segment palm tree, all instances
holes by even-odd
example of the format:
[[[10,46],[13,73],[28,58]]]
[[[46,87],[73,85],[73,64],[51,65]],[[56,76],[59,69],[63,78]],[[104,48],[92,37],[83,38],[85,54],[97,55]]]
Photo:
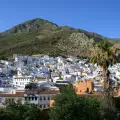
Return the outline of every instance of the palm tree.
[[[90,55],[90,59],[91,63],[99,65],[102,69],[103,70],[104,84],[103,88],[104,90],[104,98],[105,98],[108,105],[108,107],[110,110],[112,105],[113,106],[112,98],[113,96],[113,91],[111,81],[109,77],[110,75],[108,68],[110,66],[116,63],[118,59],[117,54],[118,49],[113,46],[109,41],[105,40],[99,43],[93,48],[91,50]]]

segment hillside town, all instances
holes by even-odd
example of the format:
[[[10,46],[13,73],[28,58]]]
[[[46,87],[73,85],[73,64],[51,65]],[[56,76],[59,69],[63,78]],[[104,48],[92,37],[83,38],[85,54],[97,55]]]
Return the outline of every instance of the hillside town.
[[[103,92],[103,79],[102,70],[97,64],[93,64],[89,62],[89,59],[84,59],[76,57],[71,56],[65,57],[60,56],[58,57],[51,57],[46,55],[26,56],[19,55],[15,54],[12,59],[8,60],[0,60],[0,105],[4,105],[5,102],[18,101],[19,101],[23,104],[26,102],[33,103],[39,105],[41,109],[45,109],[51,107],[53,102],[52,98],[56,95],[60,93],[59,88],[63,86],[68,86],[66,85],[71,84],[74,86],[75,90],[78,95],[97,95]],[[113,66],[109,66],[110,76],[111,81],[114,86],[119,86],[120,80],[120,64],[118,63]],[[119,91],[117,95],[115,96],[119,96]]]

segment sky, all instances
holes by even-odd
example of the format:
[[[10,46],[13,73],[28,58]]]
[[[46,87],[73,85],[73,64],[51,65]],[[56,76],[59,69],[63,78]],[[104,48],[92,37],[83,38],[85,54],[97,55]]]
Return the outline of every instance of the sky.
[[[0,32],[2,32],[18,24],[30,19],[39,18],[45,19],[51,21],[56,24],[61,26],[66,25],[77,28],[83,29],[88,31],[95,32],[107,37],[120,38],[120,0],[0,0]]]

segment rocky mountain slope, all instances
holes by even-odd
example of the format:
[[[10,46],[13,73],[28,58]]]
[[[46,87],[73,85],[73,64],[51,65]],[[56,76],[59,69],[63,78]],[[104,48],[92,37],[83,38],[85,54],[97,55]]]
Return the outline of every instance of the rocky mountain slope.
[[[2,33],[0,33],[0,55],[3,56],[10,56],[17,53],[20,54],[25,54],[29,55],[36,54],[46,54],[54,56],[61,55],[73,55],[86,56],[87,54],[88,49],[98,42],[99,42],[105,39],[106,38],[98,34],[79,29],[72,28],[68,26],[59,26],[49,21],[37,18],[37,19],[30,20],[20,24]]]

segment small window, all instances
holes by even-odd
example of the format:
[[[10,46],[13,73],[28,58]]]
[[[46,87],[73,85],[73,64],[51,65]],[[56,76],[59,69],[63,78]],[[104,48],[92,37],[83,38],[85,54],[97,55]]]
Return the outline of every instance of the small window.
[[[42,100],[42,96],[40,96],[40,100]]]
[[[81,89],[80,92],[82,92]]]
[[[50,97],[48,97],[48,100],[50,100]]]
[[[34,97],[32,97],[32,100],[34,100]]]
[[[27,97],[25,97],[25,101],[27,101]]]
[[[88,89],[87,87],[86,92],[89,92],[89,88]]]
[[[31,97],[29,97],[29,102],[31,99]]]
[[[44,97],[44,100],[46,100],[46,97]]]
[[[37,101],[37,97],[35,97],[36,102]]]
[[[46,105],[43,105],[43,108],[46,108]]]
[[[18,82],[15,83],[18,84]]]

